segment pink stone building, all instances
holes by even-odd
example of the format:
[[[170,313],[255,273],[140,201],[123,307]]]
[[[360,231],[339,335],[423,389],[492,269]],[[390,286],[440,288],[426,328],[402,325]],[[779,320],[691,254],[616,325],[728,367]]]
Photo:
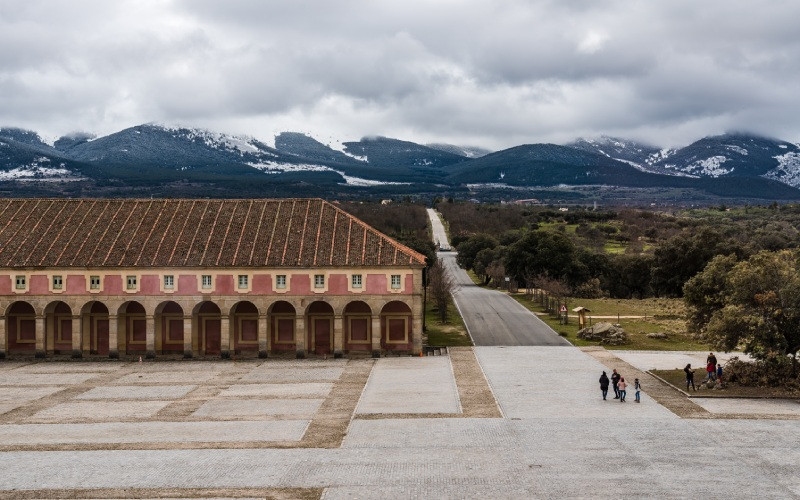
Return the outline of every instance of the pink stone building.
[[[0,199],[0,356],[70,354],[74,357],[95,356],[153,356],[164,355],[227,357],[232,354],[266,357],[270,353],[291,352],[302,358],[308,353],[340,355],[350,352],[406,351],[416,355],[421,349],[423,256],[388,237],[330,203],[320,199],[166,200],[37,199]]]

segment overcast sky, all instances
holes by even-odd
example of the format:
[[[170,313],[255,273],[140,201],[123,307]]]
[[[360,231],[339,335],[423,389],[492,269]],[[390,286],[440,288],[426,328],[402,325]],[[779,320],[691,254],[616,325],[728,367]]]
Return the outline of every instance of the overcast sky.
[[[497,0],[475,1],[435,0],[360,1],[114,0],[0,0],[0,124],[33,129],[50,138],[74,131],[90,131],[102,135],[145,122],[185,125],[264,138],[279,130],[305,131],[325,142],[331,138],[353,140],[365,135],[382,135],[420,142],[448,142],[496,149],[532,142],[565,142],[580,136],[616,135],[667,146],[684,145],[700,137],[737,129],[800,142],[800,2],[794,0],[758,2],[739,0]]]

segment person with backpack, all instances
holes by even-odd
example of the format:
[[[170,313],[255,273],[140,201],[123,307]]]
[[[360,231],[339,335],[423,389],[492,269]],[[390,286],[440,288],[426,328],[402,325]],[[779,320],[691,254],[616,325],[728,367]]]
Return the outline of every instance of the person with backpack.
[[[607,392],[608,394],[609,383],[609,379],[604,370],[601,375],[599,381],[602,394],[603,400],[606,400]]]
[[[626,392],[627,385],[624,379],[624,377],[621,377],[618,384],[618,388],[620,396],[620,402],[625,402]]]
[[[640,396],[641,386],[640,382],[638,378],[635,378],[634,383],[635,397],[635,401],[636,403],[640,403]]]
[[[620,395],[618,386],[621,376],[617,371],[616,369],[613,369],[611,380],[613,388],[615,395],[614,399],[620,399]]]
[[[691,364],[687,364],[684,370],[686,377],[686,382],[687,392],[689,389],[690,384],[692,388],[696,392],[696,388],[694,382],[694,371],[691,367]]]

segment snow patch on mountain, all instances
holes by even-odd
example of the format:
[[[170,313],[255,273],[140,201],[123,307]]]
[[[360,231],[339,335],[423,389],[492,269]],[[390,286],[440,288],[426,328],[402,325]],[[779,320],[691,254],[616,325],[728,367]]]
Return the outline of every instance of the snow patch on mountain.
[[[731,173],[735,169],[731,168],[729,169],[722,166],[729,159],[725,156],[717,155],[704,159],[695,161],[689,164],[684,170],[686,172],[698,175],[713,177],[717,177]]]
[[[238,152],[240,156],[247,154],[252,154],[263,153],[275,156],[274,154],[265,151],[255,145],[256,139],[252,137],[232,135],[201,129],[184,129],[173,127],[161,126],[164,130],[173,134],[173,137],[181,137],[193,142],[201,142],[208,147],[233,152]]]
[[[344,180],[346,185],[366,187],[384,185],[408,185],[408,182],[399,182],[381,181],[368,179],[347,175],[342,171],[321,165],[307,164],[294,164],[273,162],[248,163],[248,165],[267,174],[278,174],[286,172],[300,172],[304,171],[327,172],[333,172],[341,176]]]
[[[664,148],[655,153],[650,155],[646,158],[645,163],[649,165],[653,165],[658,162],[665,160],[674,155],[678,150],[668,148]]]
[[[779,155],[774,157],[778,162],[778,166],[763,176],[766,178],[775,180],[782,182],[791,186],[800,188],[800,152],[790,152],[783,155]]]
[[[32,180],[40,181],[53,180],[73,181],[82,180],[82,176],[78,175],[66,168],[64,162],[52,167],[51,158],[43,157],[36,157],[30,164],[21,166],[5,171],[0,170],[0,181],[17,180],[21,181]]]
[[[739,146],[733,145],[725,145],[725,148],[740,154],[744,156],[748,156],[748,152],[746,149]]]

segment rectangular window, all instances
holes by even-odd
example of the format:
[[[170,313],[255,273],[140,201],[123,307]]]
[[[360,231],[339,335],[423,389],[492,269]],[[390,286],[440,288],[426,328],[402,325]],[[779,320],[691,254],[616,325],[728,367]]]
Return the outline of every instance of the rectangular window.
[[[212,279],[211,275],[202,275],[201,282],[202,288],[205,289],[211,289],[212,287]]]
[[[57,290],[62,289],[63,285],[63,283],[62,276],[53,276],[52,281],[53,279],[52,288]]]
[[[248,275],[239,275],[238,278],[238,288],[240,289],[244,289],[248,288]]]
[[[281,289],[285,289],[287,281],[286,280],[286,275],[277,275],[276,278],[276,288]]]
[[[137,277],[135,276],[127,276],[126,279],[126,288],[129,290],[135,290],[137,287]]]
[[[361,288],[362,286],[362,275],[358,274],[353,274],[351,280],[351,284],[352,288]]]
[[[321,274],[318,274],[314,276],[314,287],[317,288],[324,288],[325,284],[325,276]]]
[[[90,289],[96,289],[94,290],[100,289],[100,277],[98,276],[90,276]]]
[[[15,277],[15,288],[19,290],[23,290],[26,289],[26,277],[24,276],[19,276],[19,275]]]
[[[165,275],[164,278],[164,288],[167,289],[173,289],[174,287],[174,276],[172,275]]]
[[[401,287],[401,275],[391,275],[391,288],[394,289],[400,289]]]

